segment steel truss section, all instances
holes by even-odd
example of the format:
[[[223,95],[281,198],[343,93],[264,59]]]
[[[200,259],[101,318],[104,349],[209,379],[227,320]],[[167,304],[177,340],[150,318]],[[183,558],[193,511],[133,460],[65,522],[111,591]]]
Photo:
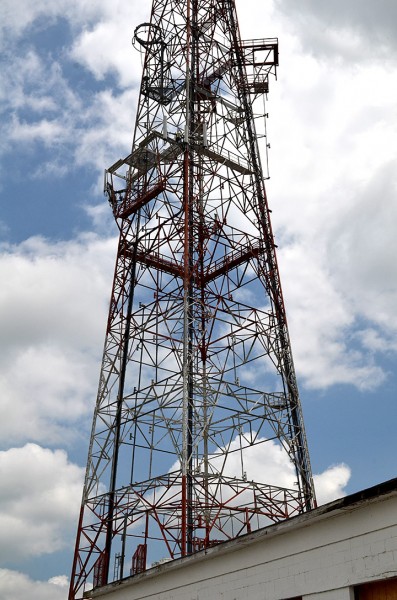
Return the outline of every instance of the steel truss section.
[[[256,100],[268,92],[270,75],[276,75],[278,44],[276,39],[240,41],[234,0],[154,0],[150,21],[136,28],[133,42],[145,56],[132,152],[105,171],[105,190],[120,233],[97,401],[94,417],[69,597],[74,600],[90,585],[99,586],[144,571],[154,560],[178,558],[313,508],[315,502],[311,470],[293,362],[256,131]],[[282,458],[287,477],[268,482],[269,473],[251,475],[254,460],[269,461],[273,451]]]

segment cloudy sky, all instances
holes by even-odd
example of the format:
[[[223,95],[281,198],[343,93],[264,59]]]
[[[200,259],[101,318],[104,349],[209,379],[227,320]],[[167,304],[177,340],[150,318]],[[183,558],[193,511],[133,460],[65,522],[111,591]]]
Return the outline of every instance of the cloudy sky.
[[[102,191],[103,169],[129,153],[141,66],[139,54],[130,47],[134,28],[149,17],[149,0],[2,0],[0,11],[0,111],[0,205],[0,309],[2,350],[0,354],[0,588],[3,600],[22,600],[28,591],[30,600],[65,600],[89,433],[96,390],[115,253],[116,229]],[[280,63],[278,82],[272,82],[267,106],[271,177],[268,190],[309,444],[321,502],[376,484],[395,476],[397,397],[397,235],[397,3],[393,0],[237,0],[243,37],[279,37]]]

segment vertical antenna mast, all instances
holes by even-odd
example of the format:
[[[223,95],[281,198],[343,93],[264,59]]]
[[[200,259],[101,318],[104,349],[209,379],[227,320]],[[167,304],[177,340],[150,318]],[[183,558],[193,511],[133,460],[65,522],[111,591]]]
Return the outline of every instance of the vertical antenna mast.
[[[310,509],[315,505],[310,463],[289,339],[288,330],[256,132],[256,117],[263,118],[263,97],[268,94],[270,76],[277,74],[278,39],[240,40],[234,0],[154,0],[150,22],[136,27],[133,43],[144,55],[143,71],[132,152],[105,171],[105,190],[120,233],[104,350],[68,599],[80,598],[91,581],[95,587],[144,571],[153,561],[182,557]],[[284,466],[276,480],[252,465],[266,464],[276,455]],[[260,103],[262,111],[259,115],[253,110]]]

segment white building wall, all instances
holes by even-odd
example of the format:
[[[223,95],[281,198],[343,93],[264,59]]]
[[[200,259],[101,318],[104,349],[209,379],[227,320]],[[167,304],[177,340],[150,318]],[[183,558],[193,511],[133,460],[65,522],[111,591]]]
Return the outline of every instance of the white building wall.
[[[300,595],[306,600],[354,600],[352,586],[370,581],[397,576],[397,490],[371,498],[365,498],[347,505],[343,500],[332,503],[307,514],[261,530],[180,560],[170,562],[123,581],[101,588],[86,597],[107,600],[284,600]]]

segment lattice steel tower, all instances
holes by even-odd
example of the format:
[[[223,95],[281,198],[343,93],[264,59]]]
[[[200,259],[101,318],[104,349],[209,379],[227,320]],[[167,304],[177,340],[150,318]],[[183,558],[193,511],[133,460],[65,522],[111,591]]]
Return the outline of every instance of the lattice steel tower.
[[[133,43],[143,54],[143,71],[132,152],[106,171],[105,188],[120,234],[99,388],[93,424],[69,598],[81,597],[87,581],[97,586],[143,571],[155,560],[181,557],[312,508],[315,503],[310,464],[292,357],[256,133],[257,117],[264,118],[264,99],[279,60],[277,39],[240,40],[234,0],[154,0],[150,21],[136,28]],[[275,455],[288,476],[269,481],[268,470],[252,473],[254,457],[266,463]]]

